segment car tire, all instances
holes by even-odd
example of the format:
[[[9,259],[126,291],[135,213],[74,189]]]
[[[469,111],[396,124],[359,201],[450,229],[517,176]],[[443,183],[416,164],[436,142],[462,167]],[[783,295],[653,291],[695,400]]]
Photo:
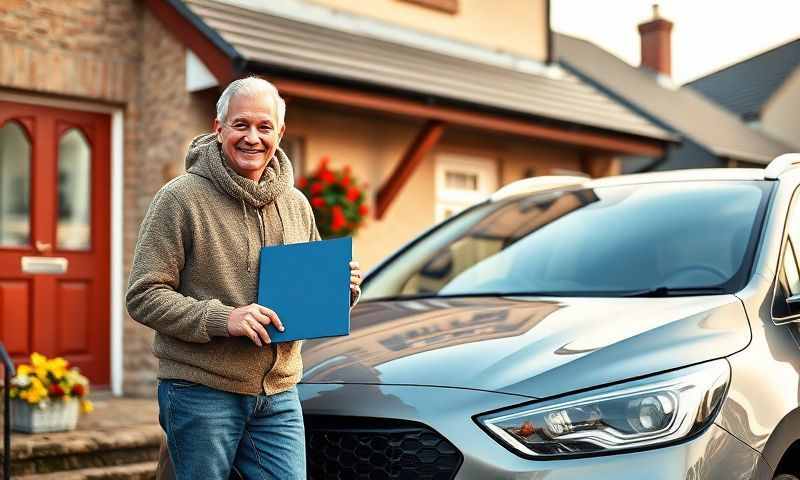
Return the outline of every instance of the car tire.
[[[797,476],[789,474],[782,474],[775,476],[773,480],[800,480]]]

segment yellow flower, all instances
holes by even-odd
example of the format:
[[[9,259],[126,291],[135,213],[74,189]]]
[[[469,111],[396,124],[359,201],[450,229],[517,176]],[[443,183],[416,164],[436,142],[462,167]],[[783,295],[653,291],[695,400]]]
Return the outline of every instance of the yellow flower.
[[[46,367],[44,366],[35,366],[34,369],[35,376],[38,377],[39,380],[43,381],[47,380],[48,376],[48,372]]]
[[[68,362],[63,358],[59,357],[51,360],[46,363],[46,368],[50,370],[56,379],[59,380],[64,377],[67,371],[68,366]]]
[[[47,361],[46,357],[45,356],[35,352],[30,355],[32,366],[37,367],[44,366]]]
[[[31,377],[31,384],[30,391],[40,396],[47,396],[47,389],[39,378],[35,377]]]
[[[89,391],[89,380],[81,374],[78,368],[70,368],[68,361],[61,357],[50,359],[38,353],[33,353],[30,358],[32,365],[21,365],[17,368],[18,373],[12,381],[11,394],[31,404],[43,406],[50,402],[51,388],[53,396],[65,401],[75,397],[85,397]],[[91,412],[94,408],[91,402],[85,400],[80,404],[84,412]],[[73,391],[76,385],[80,385],[80,396]],[[59,394],[59,389],[54,389],[55,384],[64,392]]]

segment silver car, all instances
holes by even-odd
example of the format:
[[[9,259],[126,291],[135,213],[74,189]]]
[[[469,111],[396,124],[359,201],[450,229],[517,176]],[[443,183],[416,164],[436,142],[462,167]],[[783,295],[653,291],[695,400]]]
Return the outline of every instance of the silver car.
[[[579,178],[531,180],[507,186],[488,200],[430,229],[374,268],[365,280],[361,303],[353,310],[350,336],[307,342],[304,347],[305,375],[299,387],[306,420],[309,479],[650,479],[799,479],[800,471],[800,305],[800,153],[778,157],[765,169],[689,170],[590,180]]]

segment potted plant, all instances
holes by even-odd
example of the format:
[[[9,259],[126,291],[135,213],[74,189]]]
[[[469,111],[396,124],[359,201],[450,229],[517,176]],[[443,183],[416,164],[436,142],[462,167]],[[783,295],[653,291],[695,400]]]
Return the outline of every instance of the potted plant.
[[[365,186],[361,187],[352,175],[350,167],[346,165],[342,170],[330,169],[329,164],[328,156],[322,158],[319,167],[308,176],[301,176],[296,184],[309,200],[314,212],[316,224],[322,238],[340,237],[354,234],[363,223],[369,211],[364,192]]]
[[[64,431],[72,430],[76,427],[80,408],[87,413],[93,411],[93,405],[87,398],[89,391],[89,380],[75,368],[70,368],[68,362],[62,358],[49,359],[37,352],[30,355],[31,364],[20,365],[17,369],[17,374],[12,378],[9,393],[12,400],[11,409],[11,425],[13,430],[22,432],[33,433]]]

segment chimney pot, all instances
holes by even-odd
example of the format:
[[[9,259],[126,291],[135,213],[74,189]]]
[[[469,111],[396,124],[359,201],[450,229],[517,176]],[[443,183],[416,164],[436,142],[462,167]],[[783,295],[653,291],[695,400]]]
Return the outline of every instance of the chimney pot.
[[[641,42],[641,66],[646,67],[659,73],[669,76],[671,75],[671,32],[673,23],[661,17],[658,4],[653,4],[653,19],[643,23],[638,26]]]

